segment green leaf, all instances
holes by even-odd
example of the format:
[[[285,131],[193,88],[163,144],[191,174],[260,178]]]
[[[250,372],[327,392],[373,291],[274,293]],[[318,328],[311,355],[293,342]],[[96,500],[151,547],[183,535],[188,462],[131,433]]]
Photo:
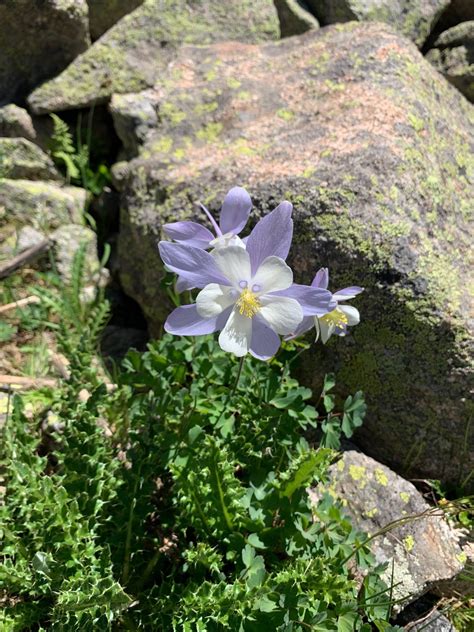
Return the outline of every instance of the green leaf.
[[[358,614],[353,612],[351,613],[347,613],[338,617],[337,624],[337,632],[353,632],[356,619],[357,619]]]
[[[248,568],[250,567],[255,557],[255,549],[249,544],[247,544],[242,551],[242,558],[244,565]]]
[[[330,451],[323,448],[316,451],[310,451],[298,468],[292,475],[289,481],[285,484],[284,488],[280,491],[280,496],[290,498],[294,493],[297,490],[308,483],[314,480],[314,473],[319,470],[320,466],[326,461]]]
[[[260,539],[256,533],[251,533],[247,538],[247,542],[251,545],[256,548],[265,549],[266,547],[265,545]]]
[[[277,608],[277,605],[266,596],[262,596],[254,602],[253,608],[262,612],[271,612]]]
[[[335,375],[333,373],[329,373],[325,375],[324,380],[323,389],[323,393],[326,393],[333,389],[336,383]]]

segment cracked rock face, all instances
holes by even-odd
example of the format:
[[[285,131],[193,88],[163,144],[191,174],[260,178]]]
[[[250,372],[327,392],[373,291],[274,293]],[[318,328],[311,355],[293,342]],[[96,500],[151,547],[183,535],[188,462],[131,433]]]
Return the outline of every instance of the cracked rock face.
[[[468,216],[472,208],[474,163],[471,148],[474,144],[472,107],[422,57],[415,46],[383,24],[351,23],[314,31],[276,43],[253,45],[226,42],[205,47],[185,47],[153,89],[150,104],[158,104],[157,124],[143,125],[122,100],[119,119],[128,123],[139,156],[114,168],[114,178],[123,190],[119,257],[123,286],[143,307],[152,331],[158,331],[169,310],[159,284],[164,272],[156,248],[163,223],[199,216],[195,202],[201,200],[217,212],[226,190],[237,184],[247,187],[255,203],[252,221],[286,198],[294,203],[295,236],[289,260],[298,282],[310,282],[319,266],[329,265],[333,289],[358,283],[367,289],[355,302],[363,319],[347,338],[311,347],[299,377],[319,392],[324,372],[336,371],[341,394],[363,389],[370,411],[356,439],[366,452],[404,473],[458,483],[467,477],[474,463],[473,437],[468,431],[471,353],[472,299],[468,289],[472,238]]]
[[[332,466],[331,479],[327,491],[341,500],[347,512],[359,528],[370,535],[383,532],[372,540],[371,547],[378,563],[389,563],[384,575],[385,582],[393,587],[393,600],[401,600],[402,606],[440,583],[451,579],[461,572],[463,555],[456,534],[447,523],[441,510],[431,507],[413,485],[373,459],[355,451],[346,451],[336,465]],[[323,491],[318,488],[309,494],[317,498]]]

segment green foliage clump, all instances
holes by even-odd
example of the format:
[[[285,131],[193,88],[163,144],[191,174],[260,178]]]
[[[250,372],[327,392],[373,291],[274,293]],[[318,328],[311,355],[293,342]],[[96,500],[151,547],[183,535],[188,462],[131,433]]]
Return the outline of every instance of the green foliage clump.
[[[50,143],[50,149],[51,155],[57,166],[64,171],[67,181],[76,185],[81,186],[89,191],[94,195],[99,195],[105,185],[109,183],[111,179],[108,167],[102,163],[98,165],[96,169],[92,169],[90,163],[90,153],[89,144],[83,144],[80,139],[80,133],[78,132],[77,147],[74,142],[72,134],[67,123],[55,114],[51,114],[54,128]]]
[[[361,422],[365,408],[360,394],[347,399],[342,413],[333,413],[332,378],[327,378],[322,397],[327,414],[322,417],[309,402],[312,393],[290,377],[289,367],[296,348],[290,346],[273,362],[245,361],[236,385],[237,364],[208,337],[192,340],[163,337],[142,354],[131,350],[115,378],[115,389],[106,388],[103,371],[93,359],[98,332],[108,310],[99,299],[85,311],[76,301],[80,286],[44,298],[65,315],[57,331],[60,346],[69,359],[71,376],[57,389],[16,397],[5,425],[0,460],[6,489],[1,505],[0,593],[3,604],[0,628],[7,631],[43,629],[62,630],[239,631],[276,630],[285,631],[324,630],[340,632],[394,629],[387,623],[390,613],[389,592],[365,543],[367,537],[355,529],[332,497],[323,493],[312,507],[306,488],[327,481],[328,467],[338,456],[331,445]],[[35,400],[35,415],[28,414],[28,404]],[[330,435],[321,428],[322,421],[330,424]]]

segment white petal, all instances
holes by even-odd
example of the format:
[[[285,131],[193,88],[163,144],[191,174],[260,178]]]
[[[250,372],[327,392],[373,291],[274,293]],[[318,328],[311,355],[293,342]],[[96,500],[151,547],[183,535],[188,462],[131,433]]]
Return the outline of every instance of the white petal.
[[[293,274],[291,269],[283,260],[278,257],[273,256],[269,256],[261,264],[252,280],[250,289],[258,293],[264,293],[273,292],[286,289],[292,285],[293,279]]]
[[[196,308],[199,315],[204,318],[210,318],[218,315],[226,308],[235,302],[235,299],[239,296],[234,289],[213,283],[208,285],[200,291],[196,298]],[[235,297],[232,296],[235,292]]]
[[[360,316],[359,312],[355,307],[347,305],[338,305],[337,310],[343,313],[347,317],[348,321],[347,325],[352,326],[357,325],[360,321]]]
[[[335,327],[332,323],[328,325],[324,320],[320,319],[319,320],[319,324],[321,336],[321,339],[324,344],[326,343],[334,332]]]
[[[251,274],[250,259],[247,251],[243,248],[236,246],[230,246],[228,247],[215,249],[212,254],[219,269],[229,280],[235,287],[239,287],[239,282],[244,281],[249,282]]]
[[[219,346],[225,351],[232,353],[238,357],[245,356],[249,350],[251,341],[252,331],[252,319],[240,314],[238,310],[234,309],[231,313],[224,328],[219,335]]]
[[[317,342],[320,336],[320,328],[319,321],[318,317],[314,317],[314,321],[315,329],[316,333],[315,342]]]
[[[214,249],[219,249],[225,247],[233,246],[237,246],[245,249],[246,248],[245,244],[238,236],[231,233],[227,233],[227,234],[219,236],[208,243]]]
[[[277,334],[285,335],[294,332],[303,319],[303,311],[299,303],[294,299],[284,297],[268,295],[264,295],[259,299],[262,306],[259,311],[259,314]]]

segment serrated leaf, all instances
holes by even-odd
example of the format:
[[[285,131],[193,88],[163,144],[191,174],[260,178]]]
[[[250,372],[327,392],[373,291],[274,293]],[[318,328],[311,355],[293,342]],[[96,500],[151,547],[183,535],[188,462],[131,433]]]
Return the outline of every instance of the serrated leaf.
[[[290,498],[294,492],[314,479],[314,475],[320,466],[326,459],[329,451],[324,448],[322,448],[317,451],[312,451],[308,453],[305,459],[298,468],[292,475],[289,481],[285,484],[284,488],[280,491],[280,496]]]

